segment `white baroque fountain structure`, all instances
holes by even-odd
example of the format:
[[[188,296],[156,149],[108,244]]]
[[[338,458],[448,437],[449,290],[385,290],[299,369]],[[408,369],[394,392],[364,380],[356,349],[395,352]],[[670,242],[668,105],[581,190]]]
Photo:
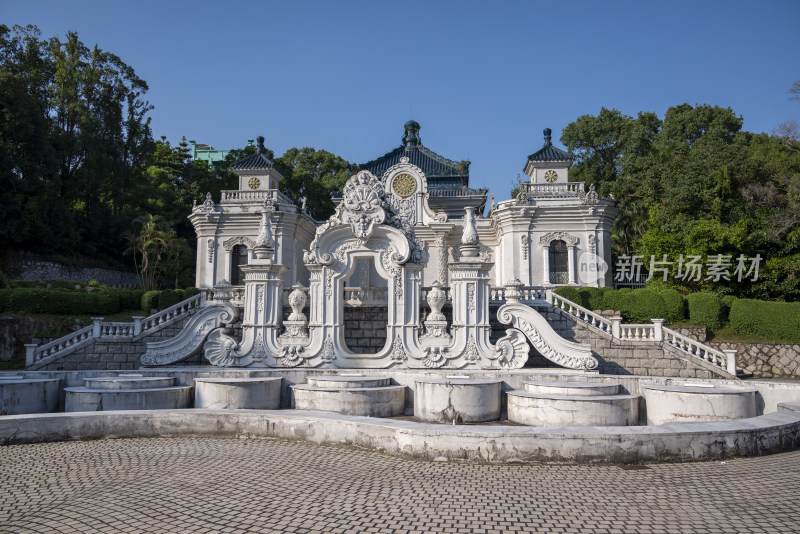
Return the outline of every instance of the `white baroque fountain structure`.
[[[208,200],[191,213],[201,243],[207,243],[207,251],[198,250],[198,259],[208,258],[208,268],[201,260],[198,272],[199,287],[217,277],[213,293],[176,338],[149,343],[141,362],[147,366],[170,365],[201,351],[208,362],[218,367],[277,368],[309,367],[378,369],[383,368],[512,369],[524,366],[529,356],[529,342],[540,354],[563,367],[588,370],[598,367],[589,345],[570,342],[558,335],[539,312],[521,302],[524,284],[518,279],[522,275],[531,280],[533,265],[509,270],[509,260],[501,270],[496,268],[492,254],[504,254],[503,242],[507,239],[516,253],[522,238],[530,239],[530,230],[518,223],[529,220],[532,203],[526,196],[496,208],[496,218],[478,221],[474,206],[467,206],[462,220],[449,221],[446,214],[432,211],[424,172],[404,158],[378,178],[366,169],[349,178],[335,212],[324,224],[316,223],[275,189],[238,192],[239,206],[225,205],[225,191],[221,205]],[[365,302],[386,306],[385,343],[371,352],[356,352],[347,345],[345,308]],[[497,311],[497,319],[510,326],[496,343],[491,343],[490,306],[494,284],[505,278],[504,303]],[[250,174],[247,167],[239,166],[240,180],[254,186],[253,171],[274,187],[281,177],[260,151]],[[257,236],[237,235],[221,241],[226,252],[225,261],[213,260],[219,243],[231,229],[244,234],[258,220]],[[218,277],[220,270],[242,278],[236,285]],[[249,251],[238,267],[231,264],[243,247]],[[429,305],[424,323],[419,316],[424,301]],[[453,311],[449,323],[442,309],[448,303]],[[429,287],[422,288],[422,277],[435,278]],[[481,234],[497,244],[491,247],[482,243]],[[253,199],[261,202],[251,212]],[[285,304],[292,311],[284,318]],[[309,226],[314,232],[306,242]],[[384,327],[371,322],[371,329]]]

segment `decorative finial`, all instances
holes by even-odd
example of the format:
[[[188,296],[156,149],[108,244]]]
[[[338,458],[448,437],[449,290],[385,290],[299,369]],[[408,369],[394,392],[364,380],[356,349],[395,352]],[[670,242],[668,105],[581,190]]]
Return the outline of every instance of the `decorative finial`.
[[[402,140],[404,144],[407,148],[415,147],[422,142],[421,141],[419,134],[420,127],[419,123],[413,120],[408,120],[404,125],[404,134]]]
[[[262,136],[258,136],[257,139],[257,153],[262,154],[265,152],[264,141],[264,137]]]
[[[545,128],[543,131],[544,134],[545,146],[550,146],[552,145],[551,140],[551,134],[552,132],[550,128]]]

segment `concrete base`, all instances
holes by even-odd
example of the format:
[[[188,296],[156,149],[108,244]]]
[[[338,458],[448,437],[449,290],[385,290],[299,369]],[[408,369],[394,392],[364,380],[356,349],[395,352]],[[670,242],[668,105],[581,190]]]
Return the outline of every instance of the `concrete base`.
[[[260,378],[195,378],[195,400],[194,404],[196,408],[225,409],[279,409],[281,402],[281,377],[264,377]]]
[[[298,410],[318,410],[334,412],[339,414],[378,417],[389,417],[403,414],[405,407],[406,387],[397,385],[367,388],[347,387],[340,389],[336,389],[306,385],[296,385],[291,387],[294,399],[294,408]]]
[[[573,396],[543,395],[522,391],[509,391],[507,395],[507,403],[508,421],[533,426],[553,427],[570,426],[631,426],[637,424],[639,417],[639,397],[632,395],[609,395],[605,396],[595,395]]]
[[[175,386],[175,378],[171,377],[149,377],[126,375],[122,375],[118,377],[98,377],[85,379],[84,385],[87,389],[106,390],[131,390],[154,389]]]
[[[464,379],[458,378],[446,379],[423,379],[415,381],[415,393],[414,416],[419,420],[432,422],[447,423],[485,422],[499,420],[501,411],[502,381]]]
[[[503,425],[453,425],[427,424],[398,419],[385,419],[345,416],[323,412],[240,410],[194,410],[95,412],[0,416],[0,445],[57,441],[131,437],[200,436],[258,437],[297,440],[362,448],[387,454],[438,461],[459,460],[486,462],[628,463],[709,460],[762,455],[797,449],[800,445],[800,412],[778,412],[756,418],[720,423],[677,423],[655,427],[581,427],[541,428]]]
[[[59,407],[59,398],[61,386],[61,379],[26,379],[17,376],[11,377],[7,376],[0,381],[0,415],[7,415],[56,412]]]
[[[647,412],[647,425],[658,425],[673,422],[729,421],[754,417],[756,413],[756,390],[712,387],[682,386],[666,386],[646,385],[644,390]]]

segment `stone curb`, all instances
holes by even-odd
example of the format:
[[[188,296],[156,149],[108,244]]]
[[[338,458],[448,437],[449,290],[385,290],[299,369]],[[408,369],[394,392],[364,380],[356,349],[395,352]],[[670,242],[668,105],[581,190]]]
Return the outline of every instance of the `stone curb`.
[[[676,423],[645,427],[576,427],[550,428],[501,425],[448,425],[420,423],[408,420],[345,416],[327,412],[280,410],[226,410],[186,409],[177,410],[83,412],[5,416],[0,418],[0,444],[5,445],[76,440],[178,436],[219,436],[305,440],[315,443],[360,448],[403,457],[440,461],[460,460],[481,463],[545,462],[550,463],[629,463],[709,460],[770,454],[800,448],[800,412],[781,412],[730,422],[708,423]]]

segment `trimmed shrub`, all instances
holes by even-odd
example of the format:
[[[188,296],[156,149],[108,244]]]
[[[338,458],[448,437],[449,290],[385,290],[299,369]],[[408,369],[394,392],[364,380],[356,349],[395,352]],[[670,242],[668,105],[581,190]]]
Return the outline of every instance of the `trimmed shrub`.
[[[625,294],[620,291],[616,290],[611,290],[603,293],[603,297],[601,303],[600,308],[606,310],[621,310],[624,305],[623,302]]]
[[[123,289],[119,290],[120,308],[124,310],[137,310],[141,309],[141,301],[144,291],[131,289]]]
[[[730,312],[732,305],[737,299],[734,295],[725,295],[720,298],[722,309],[723,322],[728,322]]]
[[[599,288],[587,287],[588,288],[583,288],[578,291],[582,302],[587,304],[582,304],[584,307],[593,310],[602,308],[603,296],[603,292],[601,292]]]
[[[158,299],[158,309],[163,310],[172,306],[178,303],[182,300],[180,294],[175,290],[171,289],[167,289],[160,292]]]
[[[705,326],[713,330],[721,327],[723,323],[722,305],[717,295],[709,292],[699,292],[697,293],[692,293],[686,296],[687,305],[689,313],[689,320],[693,323],[700,326]]]
[[[623,295],[621,301],[622,303],[621,310],[623,318],[628,322],[643,323],[649,323],[651,318],[662,318],[666,313],[664,302],[657,293],[646,289],[637,289]]]
[[[102,315],[117,313],[120,309],[120,300],[118,291],[105,289],[103,289],[85,294],[88,296],[87,303],[89,308],[83,313],[88,313]]]
[[[153,309],[158,308],[158,303],[160,292],[161,291],[153,290],[144,293],[141,298],[141,309],[149,313]]]
[[[775,302],[750,299],[736,299],[732,304],[730,310],[730,326],[736,333],[763,335],[774,341],[780,341],[796,343],[800,343],[800,302]]]
[[[585,307],[587,303],[582,302],[582,296],[577,288],[566,286],[560,287],[554,290],[555,293],[581,306]]]
[[[684,320],[686,317],[686,303],[684,298],[677,290],[671,289],[664,289],[658,292],[658,293],[664,303],[664,312],[667,323],[675,323]]]
[[[195,287],[189,287],[184,290],[184,299],[187,299],[196,295],[200,293],[199,289]]]

